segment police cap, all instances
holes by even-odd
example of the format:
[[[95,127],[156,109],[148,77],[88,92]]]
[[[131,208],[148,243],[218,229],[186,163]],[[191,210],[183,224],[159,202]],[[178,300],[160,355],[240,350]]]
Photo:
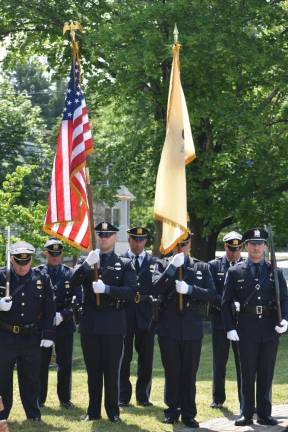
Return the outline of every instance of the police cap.
[[[247,231],[243,234],[243,240],[245,243],[248,242],[258,243],[259,242],[267,241],[268,237],[268,233],[265,229],[261,228],[254,228]]]
[[[100,222],[95,228],[95,230],[99,237],[109,237],[119,231],[119,229],[112,224],[108,222],[102,221],[104,222]]]
[[[129,237],[130,237],[137,241],[141,241],[147,239],[149,234],[149,232],[146,228],[139,226],[126,230],[129,235]]]
[[[63,250],[63,245],[61,241],[59,239],[55,238],[49,238],[45,244],[44,247],[49,253],[49,254],[53,256],[60,256]]]
[[[223,237],[224,244],[225,242],[228,246],[229,250],[233,251],[234,249],[235,251],[239,250],[242,244],[242,235],[239,233],[235,231],[232,231],[228,233]]]
[[[24,241],[20,241],[11,245],[10,249],[10,253],[14,258],[15,262],[20,265],[25,265],[29,263],[33,254],[35,254],[35,248],[29,243]]]

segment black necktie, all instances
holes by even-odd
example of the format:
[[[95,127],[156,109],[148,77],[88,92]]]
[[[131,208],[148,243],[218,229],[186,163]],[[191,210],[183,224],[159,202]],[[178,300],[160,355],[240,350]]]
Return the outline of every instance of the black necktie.
[[[260,276],[260,263],[254,263],[254,269],[255,273],[254,275],[255,279],[259,280]]]
[[[135,258],[134,263],[137,275],[139,273],[140,267],[139,260],[139,256],[136,255]]]

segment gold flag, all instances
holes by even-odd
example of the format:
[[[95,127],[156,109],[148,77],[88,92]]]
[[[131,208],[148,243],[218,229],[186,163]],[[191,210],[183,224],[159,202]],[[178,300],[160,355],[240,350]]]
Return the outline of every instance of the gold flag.
[[[160,250],[164,255],[170,252],[177,244],[182,239],[186,237],[188,232],[187,225],[187,204],[186,181],[186,173],[185,166],[192,161],[196,157],[186,102],[180,79],[180,72],[179,57],[180,45],[176,42],[173,47],[173,57],[168,100],[166,135],[158,171],[156,183],[154,210],[154,215],[155,219],[162,221],[162,234]]]

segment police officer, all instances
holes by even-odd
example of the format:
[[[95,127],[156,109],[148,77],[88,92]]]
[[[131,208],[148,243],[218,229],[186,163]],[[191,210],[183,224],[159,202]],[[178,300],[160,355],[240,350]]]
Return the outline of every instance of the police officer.
[[[73,342],[73,336],[75,329],[75,324],[73,315],[72,300],[74,296],[79,303],[81,300],[81,290],[78,286],[74,289],[71,288],[70,281],[73,271],[67,266],[62,264],[63,254],[63,245],[61,241],[55,238],[50,238],[44,246],[47,263],[38,267],[42,273],[49,275],[52,283],[56,308],[56,313],[54,321],[56,328],[55,349],[56,353],[57,373],[57,393],[61,406],[68,409],[74,406],[71,402],[71,380],[72,364]],[[39,405],[43,406],[46,400],[48,384],[48,374],[52,353],[52,347],[48,349],[42,349],[41,358],[40,387]]]
[[[154,332],[150,330],[152,318],[152,296],[153,292],[152,279],[152,275],[156,258],[153,257],[144,250],[148,236],[148,229],[138,226],[128,230],[129,237],[128,240],[130,248],[124,256],[131,259],[134,265],[137,275],[137,294],[134,302],[129,302],[126,309],[127,325],[127,333],[124,340],[124,354],[121,365],[120,376],[120,406],[128,406],[132,393],[132,386],[130,380],[130,365],[133,354],[133,343],[135,339],[135,348],[138,354],[137,376],[136,387],[136,396],[137,404],[143,406],[151,406],[152,404],[149,400],[151,389],[154,342]]]
[[[101,222],[95,228],[100,249],[92,250],[85,260],[75,271],[71,279],[72,285],[83,284],[84,294],[83,314],[80,323],[81,344],[88,376],[89,406],[84,421],[96,420],[101,418],[101,408],[103,377],[105,390],[105,408],[108,418],[113,422],[119,422],[119,408],[118,404],[119,390],[119,376],[120,364],[123,348],[123,340],[126,333],[126,320],[124,306],[126,300],[134,300],[136,289],[136,273],[130,259],[119,257],[114,251],[117,228],[108,222]],[[98,265],[99,281],[93,281],[92,265]],[[98,303],[96,295],[100,295],[100,306]]]
[[[35,249],[32,245],[26,242],[17,242],[11,246],[11,271],[10,298],[5,295],[7,268],[0,268],[0,376],[0,393],[3,399],[4,409],[0,414],[0,420],[8,418],[12,406],[13,394],[13,370],[17,362],[17,368],[20,396],[27,418],[32,421],[40,421],[41,416],[38,404],[41,353],[40,346],[47,349],[53,345],[54,332],[53,327],[53,321],[55,314],[52,289],[49,277],[42,274],[37,268],[31,269],[32,259]]]
[[[165,375],[165,402],[168,407],[165,411],[164,423],[172,424],[176,423],[181,413],[182,421],[187,427],[196,428],[200,425],[195,419],[197,413],[195,400],[196,390],[196,376],[199,364],[203,333],[203,319],[201,315],[201,310],[206,302],[210,301],[214,302],[216,298],[216,292],[211,274],[207,264],[190,257],[188,253],[191,245],[189,234],[179,245],[180,253],[176,247],[172,257],[157,261],[153,279],[153,283],[156,293],[162,298],[162,309],[157,330],[162,362],[164,367]],[[183,295],[183,309],[180,307],[179,296]],[[180,280],[179,270],[182,266],[183,280]]]
[[[225,277],[229,267],[234,265],[242,260],[241,255],[242,235],[232,230],[223,237],[224,245],[225,255],[209,262],[209,268],[213,278],[217,293],[217,302],[211,305],[212,338],[213,356],[213,392],[212,394],[213,400],[210,407],[215,408],[221,408],[226,399],[225,388],[226,367],[229,355],[230,341],[227,339],[222,320],[221,311],[221,304]],[[239,401],[241,407],[241,373],[237,342],[232,342],[237,376],[238,394]]]
[[[255,408],[255,380],[256,382],[256,409],[259,425],[276,425],[277,421],[271,415],[271,406],[270,393],[278,346],[279,335],[287,330],[288,306],[287,287],[282,271],[278,269],[278,273],[280,289],[280,298],[283,320],[277,326],[277,314],[275,308],[275,292],[270,263],[264,260],[265,244],[269,234],[262,228],[253,228],[244,233],[243,237],[249,258],[228,269],[224,290],[222,305],[222,312],[228,340],[239,341],[239,351],[241,364],[243,405],[242,416],[235,422],[236,426],[252,425]],[[231,305],[236,299],[240,304],[240,309],[237,326],[234,321],[231,310]]]

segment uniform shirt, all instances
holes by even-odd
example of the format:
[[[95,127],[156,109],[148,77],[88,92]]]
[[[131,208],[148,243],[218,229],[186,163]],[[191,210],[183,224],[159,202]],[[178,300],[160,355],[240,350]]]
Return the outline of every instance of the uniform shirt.
[[[150,327],[152,319],[152,305],[151,301],[147,299],[142,299],[139,303],[135,303],[135,301],[129,301],[125,310],[126,312],[127,322],[129,326],[133,328],[146,329]],[[152,282],[152,276],[155,268],[156,258],[144,251],[139,255],[139,263],[140,267],[139,271],[137,275],[137,292],[144,296],[149,296],[154,294],[154,290]],[[124,257],[131,258],[134,264],[135,254],[133,254],[131,250],[128,250]]]
[[[38,266],[41,273],[49,275],[52,283],[53,292],[56,309],[57,312],[60,312],[63,318],[63,322],[56,327],[57,334],[67,333],[75,331],[75,325],[73,317],[73,311],[72,300],[75,295],[76,299],[76,303],[78,304],[82,302],[82,290],[81,286],[76,286],[72,288],[70,282],[73,272],[73,270],[67,266],[62,264],[56,266],[52,266],[47,264]]]
[[[12,298],[12,306],[10,311],[0,311],[0,321],[10,325],[18,325],[35,324],[39,330],[39,336],[42,330],[42,338],[49,339],[54,339],[55,332],[53,328],[53,322],[55,314],[55,308],[51,283],[49,276],[41,274],[40,270],[36,268],[30,269],[28,273],[24,276],[17,275],[12,266],[11,269],[10,294]],[[6,267],[0,269],[0,296],[5,297],[6,271]],[[0,339],[3,340],[13,337],[30,338],[35,338],[35,336],[20,335],[15,335],[5,330],[0,329]]]
[[[248,304],[250,306],[270,306],[275,305],[275,291],[270,262],[263,261],[259,281],[255,279],[255,277],[252,272],[252,264],[249,260],[245,260],[232,267],[229,268],[225,282],[222,303],[222,315],[226,331],[237,328],[239,334],[239,338],[245,338],[248,340],[258,342],[268,341],[279,336],[274,328],[277,322],[277,316],[276,311],[268,315],[262,314],[240,312],[239,315],[237,327],[233,319],[231,308],[232,301],[238,301],[243,308],[250,294],[254,292]],[[288,306],[287,285],[281,270],[277,269],[279,281],[280,300],[283,319],[288,319]],[[259,284],[259,290],[255,288],[256,284]]]
[[[126,335],[126,321],[123,303],[127,300],[134,300],[137,285],[136,274],[131,260],[126,258],[120,257],[113,252],[100,255],[100,268],[98,272],[98,276],[104,283],[107,289],[105,294],[99,294],[100,298],[100,307],[96,303],[96,296],[93,290],[92,282],[93,280],[93,272],[83,257],[78,261],[78,266],[74,271],[71,280],[72,287],[82,284],[84,297],[83,314],[80,323],[80,332],[83,334],[113,334]]]
[[[138,255],[138,260],[140,268],[146,256],[146,252],[144,250]],[[135,259],[136,255],[129,249],[127,252],[127,256],[131,259],[134,265],[135,268]]]
[[[208,301],[215,301],[216,297],[216,292],[213,280],[207,264],[187,256],[186,255],[183,268],[183,279],[189,286],[190,295],[183,295],[184,310],[179,314],[179,295],[176,290],[175,282],[178,277],[178,270],[170,263],[173,257],[161,259],[157,261],[153,278],[153,283],[156,294],[161,296],[163,306],[160,312],[159,323],[157,327],[157,333],[162,336],[170,337],[177,340],[200,340],[203,336],[203,312]]]

